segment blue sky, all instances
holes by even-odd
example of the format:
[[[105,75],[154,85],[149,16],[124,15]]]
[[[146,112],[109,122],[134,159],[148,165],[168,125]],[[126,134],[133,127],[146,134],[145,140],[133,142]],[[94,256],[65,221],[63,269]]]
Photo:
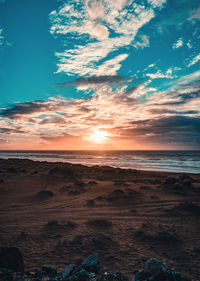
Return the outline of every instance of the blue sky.
[[[199,119],[200,97],[200,69],[200,6],[199,1],[177,0],[173,1],[159,0],[134,1],[128,0],[67,0],[60,1],[52,0],[0,0],[0,149],[97,149],[195,149],[200,147],[200,123]],[[105,135],[105,141],[101,143],[95,142],[93,136],[100,131]]]

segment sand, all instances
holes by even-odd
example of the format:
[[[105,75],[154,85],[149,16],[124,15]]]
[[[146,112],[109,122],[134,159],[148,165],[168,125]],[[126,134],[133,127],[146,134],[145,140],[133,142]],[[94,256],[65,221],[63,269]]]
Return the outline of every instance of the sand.
[[[134,170],[127,170],[96,166],[92,167],[59,163],[38,162],[14,159],[6,160],[0,159],[0,246],[15,246],[20,248],[24,254],[26,270],[32,270],[46,264],[57,266],[59,270],[63,270],[68,264],[76,262],[95,252],[100,253],[100,261],[103,267],[115,271],[119,270],[131,278],[135,270],[142,268],[145,261],[152,257],[159,259],[171,268],[176,270],[195,280],[199,280],[200,270],[200,174],[190,174],[138,171]]]

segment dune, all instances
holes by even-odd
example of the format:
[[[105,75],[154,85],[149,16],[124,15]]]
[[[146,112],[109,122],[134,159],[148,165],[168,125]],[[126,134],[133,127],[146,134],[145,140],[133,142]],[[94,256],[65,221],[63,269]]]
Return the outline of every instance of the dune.
[[[10,159],[6,160],[0,160],[0,246],[18,247],[24,252],[24,269],[30,271],[42,265],[48,264],[56,267],[62,271],[69,264],[76,264],[93,253],[98,252],[101,258],[102,268],[108,268],[114,272],[119,270],[131,280],[135,270],[141,268],[145,261],[153,257],[167,264],[172,268],[184,274],[194,280],[198,280],[200,273],[199,228],[200,190],[200,174],[192,174],[139,171],[128,169],[117,169],[105,166],[96,166],[90,167],[65,163],[34,162],[29,160]]]

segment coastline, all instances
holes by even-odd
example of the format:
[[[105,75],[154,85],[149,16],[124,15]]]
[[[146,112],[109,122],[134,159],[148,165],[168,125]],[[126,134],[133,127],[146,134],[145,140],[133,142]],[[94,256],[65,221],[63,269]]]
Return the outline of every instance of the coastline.
[[[118,269],[129,277],[133,276],[133,271],[142,267],[144,261],[152,257],[157,258],[176,270],[196,280],[200,274],[199,243],[199,227],[198,223],[200,214],[200,175],[196,174],[138,170],[114,168],[106,166],[96,166],[88,167],[83,165],[57,162],[39,162],[28,160],[11,159],[7,160],[0,159],[0,212],[0,246],[18,246],[24,252],[26,268],[31,270],[40,265],[42,260],[45,264],[57,265],[62,270],[67,264],[76,263],[78,259],[83,259],[96,251],[100,253],[102,265],[114,271]]]
[[[196,174],[200,173],[200,151],[191,151],[172,150],[174,151],[166,150],[143,151],[125,150],[121,151],[117,150],[110,150],[104,151],[100,150],[76,151],[62,151],[64,150],[56,151],[40,151],[37,150],[33,151],[0,151],[0,158],[3,159],[27,159],[35,161],[60,162],[64,163],[79,164],[85,165],[90,167],[95,165],[102,166],[110,166],[114,168],[129,169],[152,171],[184,173],[191,173]]]

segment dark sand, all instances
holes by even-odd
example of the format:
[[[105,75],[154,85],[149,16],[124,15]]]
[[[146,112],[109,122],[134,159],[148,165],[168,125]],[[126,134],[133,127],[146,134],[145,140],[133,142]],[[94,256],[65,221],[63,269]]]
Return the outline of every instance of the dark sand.
[[[157,258],[171,268],[176,270],[195,280],[199,280],[200,272],[200,175],[196,175],[176,173],[152,172],[116,169],[108,167],[87,167],[80,165],[75,165],[58,163],[36,162],[28,160],[0,160],[0,246],[15,246],[20,248],[24,254],[26,269],[33,269],[45,264],[56,265],[60,271],[68,265],[86,257],[94,252],[98,252],[100,256],[100,261],[103,267],[115,271],[119,270],[131,278],[135,270],[143,267],[144,261],[152,257]]]

